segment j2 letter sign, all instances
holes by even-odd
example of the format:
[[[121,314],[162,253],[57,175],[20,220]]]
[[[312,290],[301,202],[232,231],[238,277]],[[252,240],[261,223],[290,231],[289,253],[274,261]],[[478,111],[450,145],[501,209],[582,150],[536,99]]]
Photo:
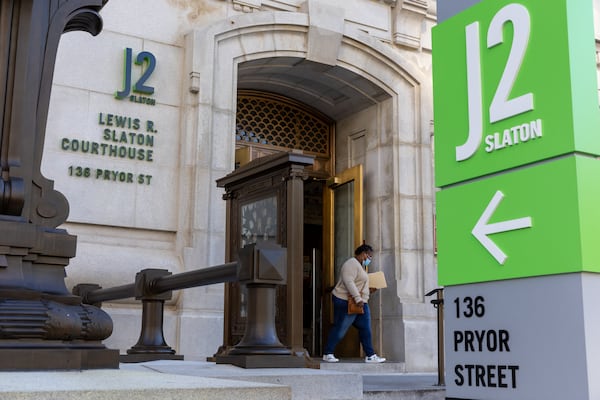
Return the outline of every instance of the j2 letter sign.
[[[503,29],[504,23],[512,22],[514,35],[505,67],[489,107],[489,123],[495,123],[534,109],[533,93],[529,92],[514,98],[509,98],[521,67],[524,56],[528,46],[531,27],[531,22],[528,10],[523,5],[513,3],[506,6],[496,13],[492,19],[487,34],[487,48],[490,49],[504,42]],[[482,84],[481,61],[480,24],[477,20],[466,27],[467,102],[468,106],[468,138],[464,144],[456,147],[456,161],[463,161],[473,156],[480,146],[483,133]],[[519,138],[524,141],[542,136],[540,119],[531,123],[532,129],[527,129],[528,125],[524,125],[525,129],[519,129],[521,135],[515,135],[513,143],[518,143]],[[491,151],[500,146],[498,136],[490,136],[485,139],[489,146],[486,146],[486,151]],[[517,127],[511,130],[516,131]]]
[[[436,183],[439,187],[575,151],[586,151],[596,153],[600,150],[598,135],[587,135],[576,126],[599,126],[597,87],[588,84],[596,79],[595,47],[593,25],[581,22],[590,19],[591,2],[587,0],[559,0],[544,2],[534,0],[512,1],[486,0],[438,25],[433,32],[433,48],[436,161]]]
[[[123,89],[115,93],[115,98],[120,99],[124,99],[129,97],[130,101],[152,105],[155,105],[155,100],[147,97],[142,96],[130,95],[131,91],[143,95],[153,95],[155,88],[147,85],[147,82],[156,68],[156,58],[152,53],[145,51],[139,53],[135,59],[135,64],[142,66],[143,72],[132,86],[132,75],[133,53],[131,48],[125,48],[123,83]]]

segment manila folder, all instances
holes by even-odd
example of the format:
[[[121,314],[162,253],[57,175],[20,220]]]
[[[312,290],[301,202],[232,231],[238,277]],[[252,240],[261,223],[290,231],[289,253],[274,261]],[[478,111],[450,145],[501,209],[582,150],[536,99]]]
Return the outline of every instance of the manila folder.
[[[382,271],[379,271],[371,273],[368,274],[369,278],[369,287],[377,289],[386,288],[387,284],[384,273]]]

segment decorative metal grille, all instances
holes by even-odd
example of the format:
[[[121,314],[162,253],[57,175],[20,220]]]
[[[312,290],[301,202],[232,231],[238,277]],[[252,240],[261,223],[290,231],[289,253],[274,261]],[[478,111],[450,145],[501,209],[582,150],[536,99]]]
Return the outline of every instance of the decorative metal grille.
[[[254,94],[238,94],[236,120],[236,140],[242,142],[301,150],[312,153],[329,156],[331,123],[324,119],[320,119],[314,112],[310,112],[299,105],[286,101]]]

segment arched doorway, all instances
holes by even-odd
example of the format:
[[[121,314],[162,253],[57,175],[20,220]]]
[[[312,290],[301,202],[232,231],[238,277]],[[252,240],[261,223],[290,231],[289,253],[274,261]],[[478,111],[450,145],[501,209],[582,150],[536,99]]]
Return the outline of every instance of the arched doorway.
[[[282,152],[300,152],[314,157],[314,163],[306,168],[303,186],[304,200],[302,205],[303,225],[298,231],[302,232],[302,264],[302,290],[297,292],[302,295],[302,323],[302,347],[312,355],[320,354],[324,334],[323,330],[328,328],[327,320],[323,321],[323,314],[329,317],[327,310],[323,311],[323,299],[327,288],[323,286],[324,276],[329,276],[329,271],[323,269],[324,218],[323,213],[323,195],[326,182],[332,175],[334,126],[334,121],[317,110],[290,98],[269,92],[238,89],[236,120],[236,169],[262,157]],[[239,342],[244,335],[246,299],[244,287],[236,283],[227,284],[226,297],[226,316],[228,329],[226,341],[233,344]],[[229,243],[230,258],[234,259],[239,248],[251,241],[264,224],[260,217],[254,218],[248,213],[239,224],[236,220],[227,228],[236,231],[228,235],[235,243]],[[291,343],[286,321],[288,289],[280,286],[277,296],[276,319],[279,338],[285,343]],[[288,232],[288,228],[284,227],[281,231]]]
[[[196,129],[197,142],[205,145],[199,164],[208,165],[209,171],[197,170],[196,181],[201,185],[208,183],[206,177],[217,179],[231,172],[235,160],[237,95],[240,89],[275,93],[311,106],[334,121],[332,172],[338,172],[361,163],[365,163],[366,221],[366,239],[378,245],[377,255],[386,271],[390,286],[375,318],[378,347],[383,347],[384,319],[395,340],[382,352],[390,358],[402,361],[406,358],[405,341],[410,339],[402,311],[402,301],[423,303],[423,279],[433,275],[423,270],[433,265],[428,236],[420,229],[423,219],[431,219],[427,213],[428,163],[431,111],[428,107],[430,89],[428,76],[414,63],[375,39],[350,30],[341,33],[334,66],[331,57],[321,60],[310,47],[316,42],[308,39],[309,26],[305,14],[285,13],[285,20],[279,21],[279,14],[261,13],[252,17],[242,16],[222,21],[207,29],[193,32],[185,41],[191,50],[188,71],[190,78],[190,110],[186,123]],[[209,216],[208,226],[220,226],[224,213]],[[199,224],[196,229],[200,249],[204,224]]]
[[[341,120],[347,114],[371,105],[367,97],[357,98],[348,97],[347,83],[340,84],[345,78],[357,83],[361,78],[340,68],[329,67],[305,60],[286,60],[269,59],[239,65],[239,84],[246,87],[252,84],[254,89],[238,89],[236,117],[236,168],[262,157],[281,152],[301,152],[314,157],[314,164],[308,167],[304,184],[302,266],[303,285],[302,292],[302,347],[314,356],[319,356],[332,322],[330,291],[338,278],[339,266],[352,252],[354,247],[364,239],[363,233],[362,190],[349,192],[347,188],[354,188],[354,178],[345,185],[334,183],[335,167],[335,120],[317,109],[287,96],[263,90],[282,90],[278,85],[288,86],[286,94],[294,94],[304,90],[320,90],[323,98],[337,99],[340,104],[327,110]],[[245,326],[245,295],[243,286],[234,283],[226,285],[226,343],[236,344],[243,337]],[[281,287],[278,292],[277,310],[278,332],[281,341],[289,344],[289,333],[285,322],[286,304],[286,289]],[[361,355],[356,332],[352,329],[338,348],[338,355],[348,357]],[[229,243],[230,259],[235,259],[238,250],[245,240],[238,241],[243,229],[249,233],[248,227],[235,223],[227,228],[241,231],[226,235],[237,243]],[[293,90],[288,89],[293,76],[303,76],[303,84]],[[344,203],[342,213],[331,205],[336,191],[339,197],[338,204]],[[362,181],[362,169],[353,168],[357,180]],[[357,213],[347,216],[348,206]],[[380,89],[370,88],[371,93],[377,92],[383,96]],[[273,84],[273,76],[279,77],[279,84]],[[260,65],[259,73],[250,74]],[[337,89],[331,87],[335,80]]]

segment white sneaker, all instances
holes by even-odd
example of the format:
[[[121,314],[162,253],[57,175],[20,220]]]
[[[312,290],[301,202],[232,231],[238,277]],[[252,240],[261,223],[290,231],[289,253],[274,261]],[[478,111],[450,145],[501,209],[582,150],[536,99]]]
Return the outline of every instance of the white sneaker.
[[[327,362],[336,363],[334,362],[339,362],[339,359],[337,358],[332,354],[324,354],[323,357],[323,361]]]
[[[386,358],[383,358],[376,355],[378,354],[374,354],[374,355],[365,357],[365,362],[368,363],[382,363],[386,361]]]

